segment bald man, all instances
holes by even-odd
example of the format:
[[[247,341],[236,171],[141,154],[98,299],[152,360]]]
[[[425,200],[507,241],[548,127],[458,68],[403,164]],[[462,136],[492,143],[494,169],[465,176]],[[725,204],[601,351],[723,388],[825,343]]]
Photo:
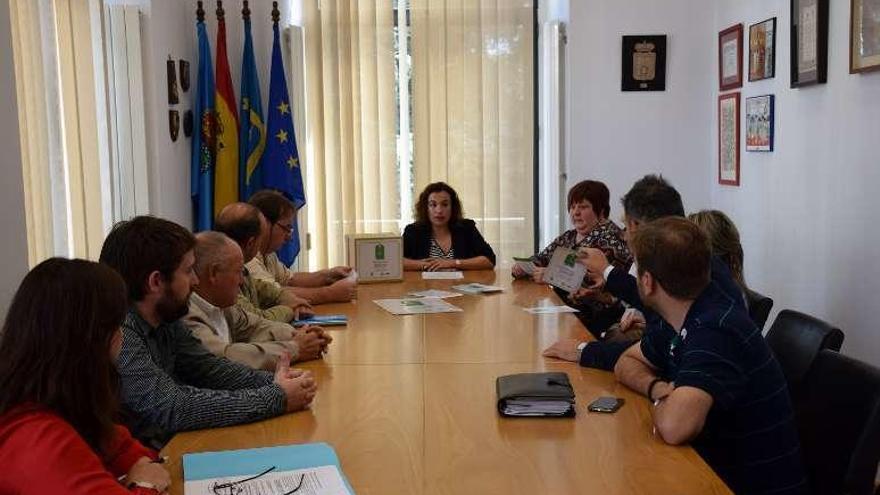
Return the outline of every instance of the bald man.
[[[196,235],[194,270],[199,280],[189,300],[189,312],[182,320],[210,352],[258,369],[274,370],[278,359],[288,353],[293,361],[304,361],[321,358],[331,339],[320,327],[306,327],[297,330],[288,324],[272,321],[246,311],[236,305],[244,265],[242,251],[238,244],[222,233],[216,232],[203,232]]]

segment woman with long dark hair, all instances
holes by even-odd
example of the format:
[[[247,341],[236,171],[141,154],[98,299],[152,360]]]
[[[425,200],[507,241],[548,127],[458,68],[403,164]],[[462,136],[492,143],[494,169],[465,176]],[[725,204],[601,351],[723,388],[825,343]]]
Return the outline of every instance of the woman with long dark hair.
[[[156,454],[133,439],[125,428],[114,423],[118,407],[115,362],[121,346],[120,327],[128,305],[126,287],[121,277],[108,266],[88,261],[53,258],[41,263],[25,276],[10,306],[0,337],[0,464],[4,474],[0,478],[0,493],[29,494],[63,493],[68,494],[156,494],[166,492],[171,480],[163,465],[154,462]]]
[[[494,252],[477,229],[474,221],[463,217],[461,201],[453,188],[444,182],[437,182],[428,185],[421,193],[415,206],[415,222],[406,227],[403,234],[404,254],[404,270],[432,271],[452,269],[467,270],[493,269],[496,261]]]

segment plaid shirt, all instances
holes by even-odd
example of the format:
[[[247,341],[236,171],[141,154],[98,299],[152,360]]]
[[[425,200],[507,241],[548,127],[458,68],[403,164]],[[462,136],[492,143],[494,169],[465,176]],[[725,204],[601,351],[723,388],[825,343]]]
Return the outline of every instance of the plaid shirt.
[[[207,351],[180,320],[153,328],[132,308],[122,325],[123,341],[117,364],[120,377],[120,396],[131,433],[147,445],[159,449],[178,431],[225,426],[255,421],[279,415],[285,411],[286,397],[281,388],[273,383],[273,376],[270,372],[259,371],[214,355]]]

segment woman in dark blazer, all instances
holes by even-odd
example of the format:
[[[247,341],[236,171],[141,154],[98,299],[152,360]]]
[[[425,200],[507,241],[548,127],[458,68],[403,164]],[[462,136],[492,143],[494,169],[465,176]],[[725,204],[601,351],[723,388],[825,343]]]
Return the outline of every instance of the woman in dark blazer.
[[[467,270],[494,269],[496,257],[492,249],[483,238],[473,221],[462,217],[461,203],[456,192],[447,183],[437,182],[428,185],[420,195],[415,208],[416,221],[405,228],[403,235],[405,270],[432,271],[452,269]]]

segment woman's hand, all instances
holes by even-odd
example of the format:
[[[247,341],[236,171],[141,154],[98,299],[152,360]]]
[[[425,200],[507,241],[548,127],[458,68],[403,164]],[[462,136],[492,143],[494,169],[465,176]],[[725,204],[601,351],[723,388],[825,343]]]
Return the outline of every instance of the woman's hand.
[[[545,267],[536,267],[532,275],[532,277],[533,281],[540,284],[540,283],[544,283],[544,277]]]
[[[430,258],[432,259],[425,260],[424,271],[439,271],[443,270],[452,269],[456,267],[455,259],[434,258]]]
[[[166,493],[171,482],[169,474],[164,465],[153,461],[146,457],[141,457],[130,469],[125,478],[125,483],[144,483],[153,486],[158,493]]]

